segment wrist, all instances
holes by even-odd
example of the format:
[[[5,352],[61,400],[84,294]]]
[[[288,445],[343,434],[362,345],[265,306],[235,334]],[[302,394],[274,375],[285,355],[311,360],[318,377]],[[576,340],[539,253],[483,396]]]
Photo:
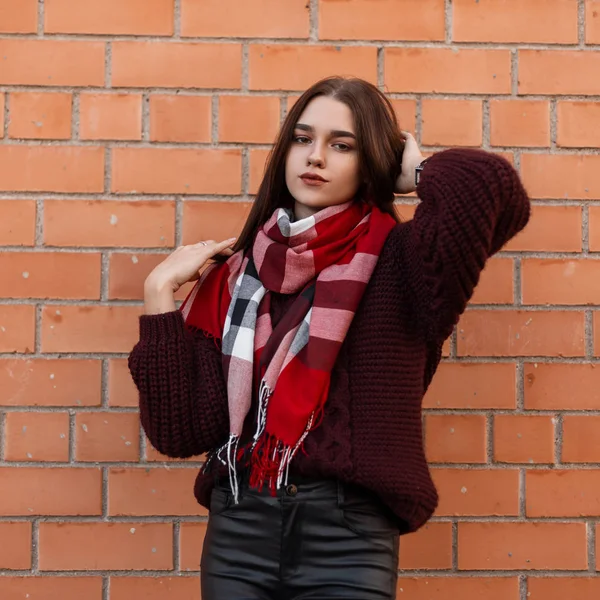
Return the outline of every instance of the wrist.
[[[177,288],[169,279],[156,275],[150,274],[146,279],[144,283],[144,293],[147,294],[159,294],[158,295],[175,292]]]
[[[144,299],[145,313],[148,315],[160,314],[174,311],[176,308],[174,297],[174,289],[168,284],[160,285],[151,282],[148,286],[144,285]]]

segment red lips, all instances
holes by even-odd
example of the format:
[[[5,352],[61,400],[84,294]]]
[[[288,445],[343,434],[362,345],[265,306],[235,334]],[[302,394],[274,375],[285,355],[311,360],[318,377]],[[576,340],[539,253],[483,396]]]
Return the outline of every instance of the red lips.
[[[328,181],[316,173],[306,172],[300,176],[301,179],[306,180],[315,181],[326,182]]]

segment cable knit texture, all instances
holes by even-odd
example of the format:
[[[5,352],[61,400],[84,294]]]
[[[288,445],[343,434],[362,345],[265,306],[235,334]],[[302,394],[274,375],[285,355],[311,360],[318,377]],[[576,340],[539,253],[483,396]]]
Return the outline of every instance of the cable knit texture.
[[[390,234],[332,372],[331,386],[322,423],[308,437],[293,463],[293,472],[304,476],[341,479],[373,489],[397,516],[400,533],[414,532],[430,518],[439,500],[424,456],[421,413],[422,398],[441,359],[441,348],[469,301],[487,259],[525,226],[529,217],[529,201],[516,172],[504,158],[477,150],[455,149],[437,153],[426,164],[417,192],[421,201],[412,220],[396,226]],[[140,339],[130,355],[129,367],[140,394],[141,422],[151,442],[162,454],[182,458],[201,454],[225,442],[229,432],[226,391],[218,344],[200,331],[185,328],[180,312],[140,317]],[[208,507],[213,481],[212,476],[199,474],[194,491],[198,502]],[[283,315],[294,296],[276,295],[271,309],[274,326]]]

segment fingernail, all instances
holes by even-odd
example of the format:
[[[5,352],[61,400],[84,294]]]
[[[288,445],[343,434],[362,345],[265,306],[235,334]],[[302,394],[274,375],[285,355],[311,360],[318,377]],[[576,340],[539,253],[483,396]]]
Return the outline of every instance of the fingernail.
[[[236,241],[237,238],[235,237],[231,238],[230,237],[228,241]]]

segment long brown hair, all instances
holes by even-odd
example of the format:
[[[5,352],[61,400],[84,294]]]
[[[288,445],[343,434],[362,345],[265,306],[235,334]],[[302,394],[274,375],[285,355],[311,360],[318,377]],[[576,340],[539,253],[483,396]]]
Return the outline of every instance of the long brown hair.
[[[373,85],[363,80],[355,78],[329,77],[316,83],[303,93],[288,114],[280,130],[268,159],[264,176],[247,220],[233,250],[246,250],[250,248],[259,229],[271,216],[277,208],[293,208],[294,202],[285,182],[285,170],[287,154],[293,139],[294,130],[299,118],[311,100],[318,96],[328,96],[346,104],[353,113],[362,185],[357,195],[361,200],[377,206],[398,221],[397,215],[393,208],[395,182],[399,174],[404,146],[404,139],[399,129],[394,110],[387,97]]]

